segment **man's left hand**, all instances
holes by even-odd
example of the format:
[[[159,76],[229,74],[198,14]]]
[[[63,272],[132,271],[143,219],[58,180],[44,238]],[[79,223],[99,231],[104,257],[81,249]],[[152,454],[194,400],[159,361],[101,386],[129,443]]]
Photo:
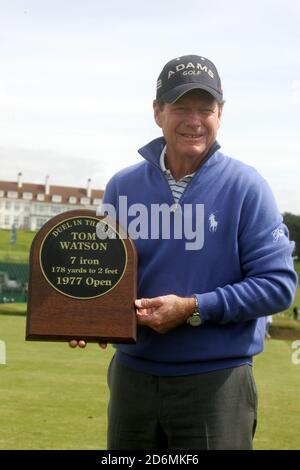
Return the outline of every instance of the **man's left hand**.
[[[137,308],[137,320],[139,324],[150,327],[159,333],[164,334],[168,332],[181,324],[185,323],[187,319],[195,310],[195,301],[194,297],[186,298],[179,297],[175,295],[166,295],[153,298],[136,299],[135,304]]]

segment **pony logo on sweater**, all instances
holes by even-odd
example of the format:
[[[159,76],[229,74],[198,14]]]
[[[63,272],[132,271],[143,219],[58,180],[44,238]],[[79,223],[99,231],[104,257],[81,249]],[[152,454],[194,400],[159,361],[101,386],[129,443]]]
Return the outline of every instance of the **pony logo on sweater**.
[[[218,223],[218,222],[215,217],[215,214],[211,213],[209,217],[209,225],[210,223],[209,230],[211,232],[215,232],[217,231]]]
[[[284,230],[282,228],[279,228],[275,229],[272,233],[274,243],[275,242],[277,242],[280,238],[284,236]]]

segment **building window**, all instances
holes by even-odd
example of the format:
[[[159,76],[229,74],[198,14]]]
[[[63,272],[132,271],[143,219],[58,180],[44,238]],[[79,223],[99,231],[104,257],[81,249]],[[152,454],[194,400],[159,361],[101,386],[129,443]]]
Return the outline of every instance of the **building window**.
[[[23,199],[30,200],[32,199],[33,195],[31,192],[24,192],[23,195]]]
[[[60,203],[62,200],[62,196],[60,195],[53,195],[52,198],[52,202]]]
[[[47,219],[43,218],[37,218],[36,227],[38,229],[40,229],[47,221]]]
[[[26,212],[30,212],[30,207],[31,206],[27,205],[24,207],[24,211]]]
[[[37,200],[40,201],[44,201],[45,199],[45,195],[42,193],[38,193],[37,196]]]
[[[43,204],[37,204],[36,207],[38,212],[44,212],[46,208]]]
[[[77,198],[73,196],[70,196],[69,199],[69,203],[74,204],[76,204],[77,200]]]
[[[7,196],[7,197],[12,198],[16,198],[18,197],[18,193],[15,191],[8,191]]]
[[[82,197],[80,200],[80,203],[84,205],[86,205],[90,204],[90,198],[86,197]]]
[[[11,209],[11,202],[7,201],[6,201],[5,205],[5,209]]]
[[[25,229],[30,229],[30,217],[26,216],[27,217],[24,217],[23,221],[23,225]]]
[[[94,198],[93,201],[93,205],[100,205],[102,203],[102,199],[100,198]]]
[[[10,216],[8,215],[6,215],[4,221],[5,225],[8,225],[9,227],[10,223]]]
[[[62,212],[62,208],[59,206],[52,206],[51,210],[53,212],[51,213],[57,214],[61,212]]]
[[[15,203],[14,206],[15,211],[19,211],[20,209],[20,204],[19,203]]]

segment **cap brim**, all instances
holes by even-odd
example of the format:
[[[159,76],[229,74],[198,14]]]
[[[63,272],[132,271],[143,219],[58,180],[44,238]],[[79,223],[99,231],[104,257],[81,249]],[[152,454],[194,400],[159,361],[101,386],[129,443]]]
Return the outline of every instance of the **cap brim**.
[[[217,101],[221,103],[223,101],[223,97],[220,93],[213,89],[207,86],[199,84],[200,83],[191,83],[182,85],[176,87],[168,92],[164,93],[161,97],[165,102],[169,104],[173,104],[175,102],[185,94],[190,91],[192,90],[199,89],[204,90],[211,94]]]

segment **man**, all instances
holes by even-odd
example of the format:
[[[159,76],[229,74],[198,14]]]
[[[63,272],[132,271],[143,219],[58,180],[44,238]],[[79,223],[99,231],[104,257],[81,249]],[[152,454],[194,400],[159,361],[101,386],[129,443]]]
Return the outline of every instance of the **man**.
[[[265,337],[267,340],[271,339],[270,330],[271,326],[273,322],[273,318],[272,315],[268,315],[266,318],[266,324],[265,333]]]
[[[163,226],[155,227],[156,236],[134,236],[138,255],[138,297],[136,301],[138,328],[138,336],[136,345],[118,345],[109,369],[108,379],[110,390],[108,441],[108,449],[251,449],[256,423],[257,398],[252,372],[252,357],[263,350],[265,316],[286,309],[292,302],[297,280],[291,257],[293,247],[268,185],[254,169],[223,154],[216,140],[223,109],[223,94],[217,69],[211,61],[201,56],[189,55],[172,60],[165,65],[158,79],[156,98],[153,103],[155,120],[164,135],[139,150],[145,161],[121,171],[112,178],[105,191],[104,206],[110,204],[116,208],[117,218],[121,219],[119,203],[121,196],[126,196],[128,207],[138,204],[149,209],[149,219],[143,221],[150,225],[153,206],[165,204],[170,208],[170,237],[166,236]],[[194,244],[187,240],[186,229],[179,238],[177,225],[180,220],[185,228],[192,219],[196,226],[195,239],[202,230],[203,237]],[[71,345],[84,347],[86,343],[73,341]]]

